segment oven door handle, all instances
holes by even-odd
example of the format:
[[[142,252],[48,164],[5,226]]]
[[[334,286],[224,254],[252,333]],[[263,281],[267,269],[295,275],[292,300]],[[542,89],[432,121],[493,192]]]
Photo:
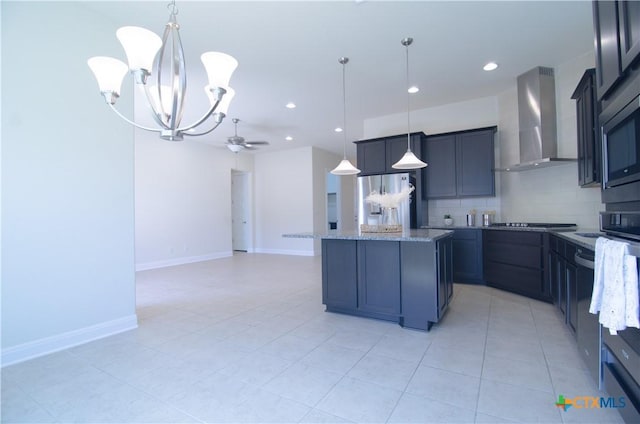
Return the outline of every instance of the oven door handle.
[[[574,260],[576,264],[593,270],[595,266],[595,264],[593,260],[586,258],[582,256],[578,253],[574,253]]]

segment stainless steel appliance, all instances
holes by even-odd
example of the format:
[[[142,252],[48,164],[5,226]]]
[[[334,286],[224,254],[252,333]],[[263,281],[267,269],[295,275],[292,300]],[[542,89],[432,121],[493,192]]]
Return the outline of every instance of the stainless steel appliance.
[[[383,212],[382,208],[378,205],[365,202],[366,197],[375,192],[380,194],[387,193],[398,193],[404,189],[409,188],[411,183],[411,175],[408,173],[399,173],[397,174],[390,174],[374,175],[358,177],[357,186],[358,194],[357,198],[358,206],[358,227],[363,224],[372,225],[377,225],[382,224]],[[403,227],[403,229],[415,228],[416,207],[414,197],[415,192],[412,192],[410,198],[400,203],[397,209],[398,217],[398,221]]]
[[[613,397],[621,397],[625,399],[626,407],[618,409],[626,422],[640,422],[640,329],[628,328],[612,336],[607,329],[602,329],[603,348],[602,353],[602,381],[604,389]],[[609,238],[629,242],[629,254],[640,258],[640,212],[616,212],[608,211],[600,213],[600,229],[607,234]],[[637,269],[640,273],[640,264]]]
[[[576,273],[576,278],[577,282],[576,286],[577,314],[577,340],[579,351],[598,388],[601,388],[602,383],[601,378],[602,373],[601,364],[602,359],[601,354],[602,339],[601,338],[601,326],[599,323],[598,316],[589,312],[593,289],[594,273],[594,250],[578,247],[574,255],[574,260],[577,266]]]
[[[506,222],[504,223],[493,223],[488,226],[495,227],[512,227],[516,228],[520,227],[527,228],[544,228],[546,229],[551,228],[555,228],[569,230],[577,228],[575,223],[541,223],[519,222]]]
[[[555,86],[554,70],[551,68],[538,66],[517,77],[520,158],[520,162],[503,169],[512,172],[536,169],[564,164],[568,162],[575,162],[576,158],[559,158],[557,150],[557,132]]]
[[[602,116],[606,120],[602,126],[603,148],[603,173],[602,196],[603,203],[635,202],[640,201],[640,95],[636,95],[631,101],[610,117]]]

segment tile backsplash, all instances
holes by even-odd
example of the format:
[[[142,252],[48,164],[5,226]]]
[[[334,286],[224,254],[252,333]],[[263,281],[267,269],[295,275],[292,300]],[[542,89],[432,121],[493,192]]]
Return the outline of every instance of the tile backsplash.
[[[500,197],[488,197],[484,198],[446,199],[431,199],[428,201],[429,215],[429,225],[436,226],[444,225],[444,214],[450,214],[454,221],[454,226],[466,226],[466,216],[470,211],[475,210],[476,214],[475,222],[477,227],[482,225],[482,214],[489,211],[495,211],[494,221],[498,223],[501,219],[500,202]]]

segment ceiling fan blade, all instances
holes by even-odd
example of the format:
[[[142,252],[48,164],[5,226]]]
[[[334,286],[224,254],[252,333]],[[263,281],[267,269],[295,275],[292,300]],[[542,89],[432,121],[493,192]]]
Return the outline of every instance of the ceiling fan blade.
[[[246,144],[253,145],[269,145],[270,143],[266,141],[245,141]]]

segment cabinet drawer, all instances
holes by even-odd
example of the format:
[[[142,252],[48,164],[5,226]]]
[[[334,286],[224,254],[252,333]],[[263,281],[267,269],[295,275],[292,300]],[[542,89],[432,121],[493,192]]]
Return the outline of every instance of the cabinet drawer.
[[[605,391],[613,398],[615,405],[619,408],[618,410],[623,419],[627,423],[636,423],[640,422],[640,414],[638,410],[639,396],[637,387],[622,367],[615,363],[607,363],[603,364],[603,383]],[[624,402],[624,407],[622,407],[622,402]]]
[[[540,246],[536,246],[517,244],[511,244],[491,242],[485,242],[483,254],[485,261],[497,262],[499,263],[538,269],[542,269],[542,256]]]
[[[456,229],[454,232],[453,239],[456,240],[477,240],[481,230],[477,229]]]
[[[485,240],[502,243],[523,244],[533,245],[539,247],[542,245],[542,237],[541,233],[528,231],[521,231],[515,230],[511,231],[507,230],[486,230],[483,236]]]
[[[640,379],[640,356],[618,335],[611,335],[608,330],[603,328],[603,343],[607,346],[609,350],[632,376],[635,380]],[[638,332],[640,330],[634,329],[628,329],[624,331]]]
[[[484,276],[486,281],[492,285],[522,294],[540,297],[542,292],[541,284],[542,280],[541,270],[523,268],[511,265],[492,262],[485,262],[484,267]]]

